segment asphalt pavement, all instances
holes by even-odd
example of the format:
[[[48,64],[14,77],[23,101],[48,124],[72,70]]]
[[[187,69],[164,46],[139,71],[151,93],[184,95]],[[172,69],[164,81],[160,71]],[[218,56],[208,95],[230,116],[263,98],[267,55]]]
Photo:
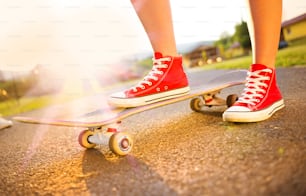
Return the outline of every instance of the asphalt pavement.
[[[134,136],[135,144],[132,152],[124,157],[118,157],[111,153],[107,147],[101,146],[87,151],[78,145],[77,138],[81,129],[55,126],[25,124],[16,122],[12,127],[0,131],[0,195],[159,195],[257,195],[282,195],[286,196],[301,195],[306,195],[306,66],[299,66],[292,68],[281,68],[277,69],[278,82],[287,106],[268,120],[257,123],[230,123],[222,121],[222,112],[227,108],[223,107],[206,108],[204,112],[198,113],[192,111],[189,107],[189,102],[185,101],[141,113],[128,118],[122,122],[121,128],[129,132]],[[205,71],[198,69],[193,69],[188,72],[191,83],[204,79],[212,78],[214,74],[224,71]],[[234,92],[240,93],[242,86],[237,86],[223,91],[223,95]],[[27,114],[40,113],[41,109]]]

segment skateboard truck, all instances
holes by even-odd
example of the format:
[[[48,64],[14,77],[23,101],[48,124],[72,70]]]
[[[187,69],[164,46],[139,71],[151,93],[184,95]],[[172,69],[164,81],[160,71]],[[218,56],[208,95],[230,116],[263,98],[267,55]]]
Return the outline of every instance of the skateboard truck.
[[[238,96],[236,94],[232,94],[227,96],[226,100],[216,95],[220,94],[220,91],[216,91],[210,93],[201,95],[195,98],[191,99],[190,103],[190,107],[193,111],[197,112],[201,112],[203,107],[205,106],[209,107],[216,106],[228,105],[226,106],[230,107],[238,100]]]
[[[91,128],[84,130],[80,133],[78,138],[79,144],[83,147],[88,149],[93,148],[97,145],[108,145],[111,151],[116,154],[119,155],[123,156],[128,154],[132,149],[133,145],[133,140],[131,136],[127,132],[119,131],[118,128],[112,128],[108,127],[106,131],[102,132],[96,132],[97,128]]]

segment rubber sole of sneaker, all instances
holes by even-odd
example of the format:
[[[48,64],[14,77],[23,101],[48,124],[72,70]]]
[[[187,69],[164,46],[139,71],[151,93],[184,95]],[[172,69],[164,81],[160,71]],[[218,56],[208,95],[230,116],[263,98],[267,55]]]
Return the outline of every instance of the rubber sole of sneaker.
[[[284,101],[283,99],[281,100],[276,102],[269,107],[265,109],[257,111],[245,111],[241,112],[237,111],[225,111],[223,114],[223,119],[224,121],[233,122],[257,122],[265,120],[269,118],[276,112],[284,107]]]
[[[182,96],[186,95],[189,93],[190,89],[190,87],[186,87],[178,89],[177,89],[161,93],[159,93],[147,96],[133,98],[115,97],[110,97],[108,101],[109,105],[117,107],[123,107],[125,108],[143,106],[141,105],[146,105],[157,102]]]

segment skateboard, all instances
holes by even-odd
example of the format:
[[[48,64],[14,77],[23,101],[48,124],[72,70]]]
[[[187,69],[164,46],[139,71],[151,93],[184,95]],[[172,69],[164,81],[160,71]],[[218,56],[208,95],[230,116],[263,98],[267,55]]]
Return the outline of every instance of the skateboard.
[[[133,149],[133,139],[129,133],[119,130],[119,126],[122,120],[136,114],[160,107],[190,99],[190,108],[196,112],[202,112],[204,107],[221,106],[225,105],[230,106],[236,101],[238,96],[233,94],[229,95],[225,98],[223,98],[218,94],[224,89],[232,86],[244,84],[246,79],[247,74],[247,70],[237,70],[233,71],[230,71],[215,77],[204,84],[200,84],[192,85],[189,94],[183,96],[141,106],[132,108],[117,108],[109,106],[98,97],[94,99],[97,101],[89,100],[92,103],[104,103],[104,104],[96,106],[95,111],[93,106],[87,109],[82,108],[83,111],[76,111],[80,105],[84,100],[72,106],[64,105],[59,108],[56,108],[52,111],[57,111],[57,113],[46,117],[33,117],[17,116],[12,119],[24,123],[41,124],[74,127],[84,128],[85,130],[81,131],[78,137],[78,141],[81,146],[88,149],[93,148],[97,145],[108,145],[111,151],[115,154],[123,156],[128,154]],[[68,107],[73,108],[75,112],[66,113]]]

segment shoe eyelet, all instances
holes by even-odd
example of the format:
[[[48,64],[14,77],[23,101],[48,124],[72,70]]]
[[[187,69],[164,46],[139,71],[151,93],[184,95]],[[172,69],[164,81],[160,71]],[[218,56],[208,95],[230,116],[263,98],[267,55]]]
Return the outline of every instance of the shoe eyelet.
[[[160,88],[156,88],[156,91],[159,92],[160,92]]]
[[[168,86],[164,86],[164,90],[168,90]]]
[[[144,91],[145,87],[146,86],[141,86],[141,90],[142,88]]]
[[[148,85],[151,86],[152,86],[152,82],[149,82]]]

